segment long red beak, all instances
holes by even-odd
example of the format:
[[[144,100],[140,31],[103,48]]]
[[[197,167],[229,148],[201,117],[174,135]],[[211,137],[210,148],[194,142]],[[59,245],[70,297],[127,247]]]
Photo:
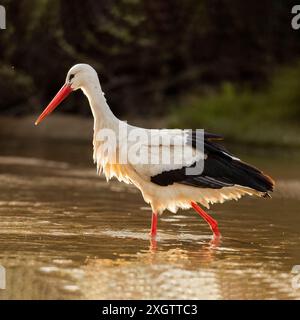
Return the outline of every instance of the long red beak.
[[[37,125],[48,115],[72,92],[72,89],[70,85],[69,84],[65,84],[58,92],[49,104],[35,122],[35,125]]]

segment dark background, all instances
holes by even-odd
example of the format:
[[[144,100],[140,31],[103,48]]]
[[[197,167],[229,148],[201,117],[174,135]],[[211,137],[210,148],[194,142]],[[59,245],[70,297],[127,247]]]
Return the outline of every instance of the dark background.
[[[300,57],[300,30],[292,30],[291,23],[293,2],[286,1],[194,0],[89,0],[81,1],[43,0],[2,0],[7,12],[7,30],[0,30],[0,114],[16,116],[38,113],[61,86],[70,67],[77,63],[89,63],[98,71],[103,89],[111,107],[117,116],[132,115],[165,116],[170,126],[184,126],[193,127],[202,125],[215,130],[221,130],[233,138],[254,125],[267,126],[272,130],[281,122],[296,128],[300,122],[300,69],[298,61]],[[69,99],[59,111],[76,114],[91,115],[84,96],[77,93]],[[234,126],[237,117],[249,119],[233,132],[227,128]],[[268,108],[267,112],[261,110]]]

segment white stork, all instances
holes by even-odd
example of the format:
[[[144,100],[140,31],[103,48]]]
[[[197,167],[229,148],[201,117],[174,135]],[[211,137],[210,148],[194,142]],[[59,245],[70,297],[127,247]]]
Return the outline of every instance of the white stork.
[[[115,176],[120,181],[134,184],[141,192],[146,203],[151,204],[152,212],[151,237],[156,237],[158,215],[167,209],[175,213],[179,208],[186,209],[193,207],[204,219],[209,225],[215,237],[220,237],[217,221],[208,215],[197,203],[207,208],[211,204],[233,199],[237,200],[243,195],[254,195],[262,197],[269,196],[269,191],[273,191],[274,181],[269,177],[259,170],[241,161],[227,152],[223,147],[215,142],[223,137],[207,133],[202,134],[203,148],[198,148],[195,142],[198,134],[183,130],[171,130],[165,129],[159,130],[138,128],[131,126],[115,117],[108,105],[103,92],[96,71],[88,64],[77,64],[70,69],[66,78],[66,82],[36,121],[36,125],[40,122],[49,114],[74,90],[81,89],[88,99],[94,118],[94,136],[93,140],[94,152],[93,156],[98,168],[98,173],[103,172],[107,180]],[[120,137],[119,132],[121,127],[129,132],[136,130],[143,130],[148,136],[168,138],[169,144],[165,144],[159,139],[153,139],[139,145],[139,153],[154,156],[165,151],[174,151],[177,144],[182,145],[191,152],[183,156],[180,163],[174,161],[174,152],[168,163],[162,163],[161,159],[155,163],[140,163],[132,161],[120,161],[117,156],[125,149],[129,150],[133,142],[129,142]],[[107,146],[103,141],[101,134],[107,128],[116,135],[115,152],[107,152]],[[186,169],[195,166],[200,161],[204,162],[204,169],[198,174],[189,175]]]

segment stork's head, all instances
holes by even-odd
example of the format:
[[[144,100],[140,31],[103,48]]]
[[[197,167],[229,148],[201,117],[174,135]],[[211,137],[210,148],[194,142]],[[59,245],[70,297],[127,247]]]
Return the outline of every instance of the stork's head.
[[[97,83],[98,81],[98,77],[96,72],[90,65],[86,64],[76,64],[68,71],[65,83],[56,95],[38,118],[35,123],[37,125],[59,105],[71,92],[76,90],[81,89],[90,84]]]
[[[66,79],[65,85],[69,86],[72,91],[82,88],[87,84],[95,82],[98,78],[96,71],[90,65],[86,64],[76,64],[68,71]]]

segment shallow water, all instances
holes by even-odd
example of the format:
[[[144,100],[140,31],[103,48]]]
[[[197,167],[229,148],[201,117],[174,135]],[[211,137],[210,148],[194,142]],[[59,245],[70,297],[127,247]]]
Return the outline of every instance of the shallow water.
[[[159,220],[159,235],[156,243],[150,242],[148,236],[151,212],[138,193],[133,187],[113,181],[108,184],[103,178],[97,177],[91,159],[92,150],[90,144],[58,141],[20,141],[2,140],[0,144],[0,264],[6,268],[6,290],[0,290],[0,299],[121,299],[125,298],[142,299],[184,298],[199,299],[300,299],[300,281],[291,271],[294,265],[300,265],[300,186],[299,155],[290,153],[284,157],[277,151],[255,150],[240,150],[238,154],[267,171],[276,179],[278,187],[272,199],[245,198],[241,200],[213,206],[210,212],[218,221],[223,236],[220,241],[213,240],[209,228],[191,209],[174,214],[166,212]]]

